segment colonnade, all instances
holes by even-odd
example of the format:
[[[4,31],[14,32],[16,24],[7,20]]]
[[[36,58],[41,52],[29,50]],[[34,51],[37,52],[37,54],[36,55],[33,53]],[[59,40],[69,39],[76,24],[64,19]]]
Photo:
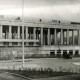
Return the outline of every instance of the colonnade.
[[[72,44],[71,45],[75,45],[75,38],[74,40],[75,36],[74,37],[75,32],[73,31],[76,31],[73,29],[69,29],[55,28],[50,28],[36,27],[26,27],[25,25],[24,35],[25,33],[25,39],[28,40],[32,39],[31,36],[32,33],[33,39],[34,40],[35,40],[39,39],[41,44],[41,45],[45,45],[44,41],[45,43],[46,41],[46,45],[52,45],[51,42],[52,42],[52,38],[53,36],[54,42],[53,46],[54,45],[64,45],[64,41],[65,43],[64,38],[64,32],[66,32],[66,45],[70,45],[69,39],[70,39],[69,32],[70,31],[72,31]],[[21,39],[22,37],[21,38],[22,35],[21,26],[15,26],[16,27],[16,31],[14,28],[14,31],[11,30],[13,30],[12,27],[14,27],[14,26],[10,26],[12,25],[8,26],[8,31],[5,31],[5,35],[8,34],[8,38],[7,39]],[[7,27],[6,26],[2,27],[4,26],[0,25],[0,39],[3,39],[4,28],[3,30],[3,28]],[[76,30],[77,31],[78,35],[77,33],[77,45],[80,45],[80,30]],[[12,37],[12,33],[17,34],[17,38],[13,38]],[[58,35],[57,37],[58,33],[60,33],[60,37],[59,35],[60,39],[59,43],[58,41]],[[28,29],[31,28],[32,28],[32,30]],[[36,44],[36,42],[33,43]],[[13,36],[15,37],[15,35]],[[47,32],[44,32],[45,31]],[[52,37],[51,36],[52,34]],[[4,38],[5,39],[7,38]]]
[[[47,32],[47,45],[51,45],[51,35],[55,35],[53,36],[54,38],[54,45],[76,45],[80,45],[80,30],[70,29],[59,29],[59,32],[58,29],[56,28],[46,28],[48,29]],[[45,28],[41,28],[41,44],[43,45],[44,40],[43,42],[44,39],[42,39],[46,36],[42,35],[45,33],[43,33]],[[54,30],[53,32],[55,33],[51,34],[51,29],[55,29]],[[66,32],[66,39],[65,41],[64,32]],[[58,37],[60,37],[60,42],[58,42]],[[70,42],[71,39],[69,38],[72,38],[72,43],[70,43],[71,41]],[[69,35],[71,35],[70,31],[72,31],[72,36]],[[75,30],[77,34],[75,37]],[[59,34],[57,33],[60,33],[60,36],[56,36]],[[66,41],[66,44],[63,43]],[[76,41],[75,40],[76,37]],[[74,43],[76,42],[76,44]]]

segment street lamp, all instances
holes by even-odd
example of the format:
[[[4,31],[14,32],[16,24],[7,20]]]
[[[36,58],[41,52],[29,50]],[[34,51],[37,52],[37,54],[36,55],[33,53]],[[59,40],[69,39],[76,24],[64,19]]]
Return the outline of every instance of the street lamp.
[[[22,0],[22,67],[24,67],[24,0]]]

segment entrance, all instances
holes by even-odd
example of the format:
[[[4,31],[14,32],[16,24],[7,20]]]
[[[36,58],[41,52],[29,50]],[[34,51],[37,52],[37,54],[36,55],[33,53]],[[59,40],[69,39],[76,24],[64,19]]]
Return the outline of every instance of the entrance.
[[[50,57],[55,57],[55,51],[50,51]]]
[[[63,57],[66,57],[67,53],[67,50],[63,50]]]
[[[57,50],[57,57],[60,58],[61,56],[61,50],[59,50],[61,49]]]
[[[74,54],[75,57],[79,57],[79,51],[77,49],[75,52],[75,56]]]
[[[73,55],[73,51],[71,49],[69,52],[70,55]]]

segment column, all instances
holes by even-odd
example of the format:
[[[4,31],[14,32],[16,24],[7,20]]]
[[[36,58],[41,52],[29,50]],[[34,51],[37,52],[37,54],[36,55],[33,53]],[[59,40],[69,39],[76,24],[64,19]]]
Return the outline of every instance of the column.
[[[55,56],[57,56],[57,50],[55,50]]]
[[[20,39],[20,26],[18,26],[18,39]]]
[[[15,26],[14,33],[14,38],[17,39],[16,28]]]
[[[74,46],[74,30],[72,30],[72,40]]]
[[[50,28],[48,28],[48,38],[47,36],[48,41],[48,45],[50,45]]]
[[[11,27],[13,26],[9,26],[9,39],[11,39],[11,33],[12,35],[11,31]],[[12,42],[9,42],[9,46],[12,46]]]
[[[6,31],[5,34],[7,40],[8,38],[8,27],[5,27]]]
[[[57,35],[56,31],[57,33],[56,29],[54,29],[55,31],[54,30],[55,40],[55,46],[57,43],[57,36],[56,33]]]
[[[39,29],[40,28],[37,28],[36,37],[37,40],[39,40],[39,31],[38,33]]]
[[[26,40],[28,40],[28,27],[26,27]],[[26,42],[26,45],[28,45],[28,42]]]
[[[17,30],[18,34],[18,39],[20,39],[20,26],[18,26],[18,32]],[[18,44],[19,47],[21,45],[19,41]]]
[[[78,45],[80,45],[80,30],[78,30]]]
[[[31,28],[27,29],[29,30],[29,39],[31,39]]]
[[[61,29],[61,45],[63,45],[63,36],[64,32],[63,34],[63,29]]]
[[[11,26],[9,26],[9,39],[11,39]]]
[[[41,28],[41,45],[43,45],[43,28]]]
[[[0,25],[0,39],[2,39],[2,25]]]
[[[61,50],[61,58],[63,54],[63,50]]]
[[[75,56],[75,50],[73,50],[73,56]]]
[[[79,56],[80,54],[80,49],[79,51]]]
[[[0,25],[0,39],[2,39],[2,33],[3,29],[2,25]],[[2,44],[4,43],[0,42],[0,46],[4,45]]]
[[[69,53],[69,50],[67,50],[67,53]]]
[[[67,45],[69,45],[69,30],[67,28]]]
[[[36,28],[34,26],[33,30],[34,28],[33,33],[33,39],[36,40]],[[34,45],[36,45],[36,42],[34,42]]]

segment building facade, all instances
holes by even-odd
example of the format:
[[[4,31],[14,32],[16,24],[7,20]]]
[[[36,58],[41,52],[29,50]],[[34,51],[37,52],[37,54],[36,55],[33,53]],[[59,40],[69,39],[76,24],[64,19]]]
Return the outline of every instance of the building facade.
[[[44,57],[49,56],[53,57],[51,56],[57,55],[58,51],[60,50],[61,55],[66,52],[69,53],[70,53],[74,56],[75,54],[75,56],[79,56],[80,54],[80,25],[78,24],[65,23],[60,21],[56,21],[55,23],[52,19],[52,22],[42,22],[44,21],[36,22],[26,22],[25,20],[24,25],[24,47],[25,57],[29,57],[33,56],[32,57],[36,56],[37,57],[42,56]],[[15,57],[19,57],[19,59],[22,55],[22,21],[20,20],[0,20],[0,57],[1,59],[6,57],[7,58],[12,58],[13,54],[14,56]]]

